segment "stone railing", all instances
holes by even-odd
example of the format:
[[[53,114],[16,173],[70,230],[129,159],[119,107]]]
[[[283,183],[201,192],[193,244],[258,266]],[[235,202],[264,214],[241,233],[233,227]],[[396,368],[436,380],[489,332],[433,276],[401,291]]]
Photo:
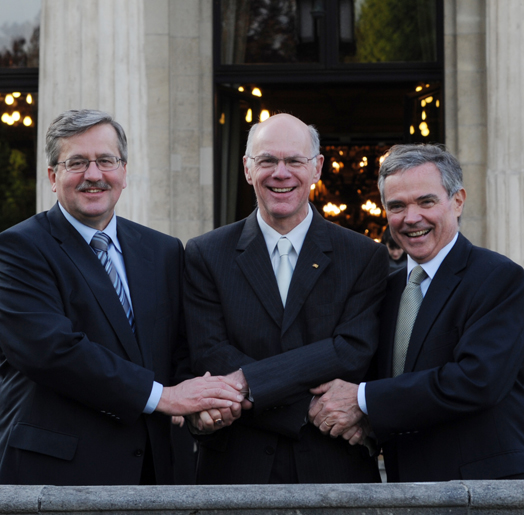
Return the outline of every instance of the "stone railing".
[[[434,483],[323,485],[239,485],[217,486],[159,486],[67,487],[45,486],[0,486],[0,514],[98,514],[124,515],[124,513],[166,515],[219,515],[233,513],[237,515],[350,515],[453,514],[512,514],[524,512],[524,481],[455,481],[446,483]]]

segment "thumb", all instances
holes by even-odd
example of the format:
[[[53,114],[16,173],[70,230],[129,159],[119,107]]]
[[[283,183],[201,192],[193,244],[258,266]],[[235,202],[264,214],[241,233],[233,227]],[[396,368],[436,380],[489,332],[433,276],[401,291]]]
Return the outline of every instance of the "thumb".
[[[330,388],[333,382],[331,380],[330,382],[324,383],[314,388],[310,388],[310,393],[314,394],[315,395],[322,395],[327,392]]]

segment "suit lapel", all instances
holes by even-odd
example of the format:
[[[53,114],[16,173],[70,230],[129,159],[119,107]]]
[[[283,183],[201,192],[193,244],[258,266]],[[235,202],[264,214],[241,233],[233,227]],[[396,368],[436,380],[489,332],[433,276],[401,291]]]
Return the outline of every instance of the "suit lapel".
[[[298,315],[316,283],[331,262],[331,258],[324,253],[332,251],[331,241],[326,230],[326,226],[329,222],[325,221],[317,211],[313,208],[313,219],[303,244],[292,278],[287,298],[282,329],[282,335],[286,332],[293,323]]]
[[[107,274],[101,265],[97,257],[74,227],[66,220],[57,204],[47,214],[50,225],[51,235],[60,242],[61,247],[84,278],[87,285],[91,290],[104,314],[115,332],[131,361],[142,364],[142,359],[139,348],[126,316]]]
[[[433,279],[421,305],[417,318],[414,325],[408,349],[404,371],[407,372],[413,371],[424,342],[433,324],[455,289],[462,279],[459,274],[466,266],[471,246],[468,240],[460,234],[456,243],[442,263]]]
[[[256,211],[255,211],[247,218],[236,248],[240,253],[236,259],[238,265],[260,302],[271,317],[280,327],[284,310],[282,304],[275,276],[264,238],[258,224],[256,217]]]
[[[153,288],[155,271],[153,250],[141,243],[142,235],[124,219],[118,218],[117,230],[126,268],[126,273],[132,301],[135,320],[135,330],[145,367],[151,369],[153,365],[152,346],[145,344],[153,329],[155,315],[153,310],[156,303],[156,293]]]

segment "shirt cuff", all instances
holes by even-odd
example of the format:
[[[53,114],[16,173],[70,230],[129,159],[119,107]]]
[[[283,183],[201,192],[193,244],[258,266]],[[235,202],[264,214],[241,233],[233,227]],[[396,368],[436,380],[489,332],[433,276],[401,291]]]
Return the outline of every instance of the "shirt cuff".
[[[367,383],[363,382],[359,384],[358,389],[357,398],[359,407],[364,414],[368,415],[367,407],[365,393],[365,388],[366,384]]]
[[[154,382],[152,388],[151,393],[144,409],[143,413],[147,414],[151,414],[156,408],[158,404],[162,394],[163,390],[163,385],[157,382]]]

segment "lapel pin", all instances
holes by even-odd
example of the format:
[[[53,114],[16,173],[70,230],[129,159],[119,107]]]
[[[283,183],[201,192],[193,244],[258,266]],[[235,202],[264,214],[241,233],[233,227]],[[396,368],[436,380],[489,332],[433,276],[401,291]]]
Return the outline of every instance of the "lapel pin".
[[[312,265],[314,268],[318,268],[319,266],[319,265],[315,263]]]

